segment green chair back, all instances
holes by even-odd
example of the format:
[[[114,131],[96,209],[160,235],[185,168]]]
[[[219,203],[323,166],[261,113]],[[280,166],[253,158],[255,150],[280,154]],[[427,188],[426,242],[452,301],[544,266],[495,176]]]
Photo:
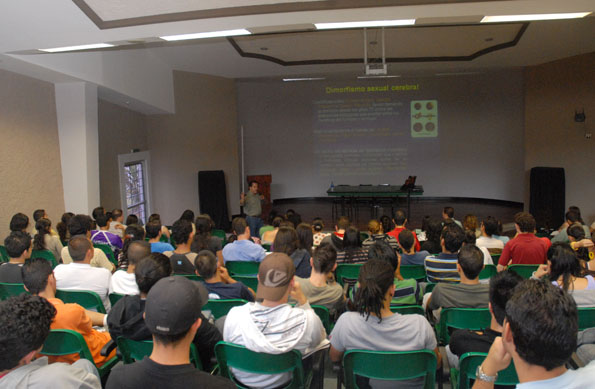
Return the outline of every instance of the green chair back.
[[[423,316],[424,315],[424,311],[422,306],[418,305],[402,305],[400,306],[390,306],[390,310],[394,313],[405,314],[418,314]]]
[[[212,300],[208,300],[208,303],[202,308],[204,312],[205,311],[210,310],[214,317],[217,319],[223,316],[227,315],[230,309],[236,306],[240,306],[249,302],[242,299],[222,299],[218,300],[214,299]]]
[[[46,339],[40,353],[44,355],[55,356],[78,354],[80,358],[87,359],[95,365],[92,355],[82,335],[76,331],[61,329],[54,329],[56,330],[51,330],[49,335]],[[118,361],[118,357],[113,357],[113,358],[104,363],[101,367],[97,367],[100,377],[106,376],[112,368]]]
[[[320,319],[327,333],[327,335],[330,334],[332,328],[331,327],[331,322],[329,310],[325,306],[317,305],[311,305],[312,308]]]
[[[180,276],[188,278],[189,280],[196,281],[204,282],[204,278],[195,274],[173,274],[176,276]]]
[[[161,235],[160,240],[160,242],[164,242],[169,243],[170,239],[165,235]]]
[[[415,281],[421,282],[426,281],[426,273],[424,265],[401,265],[400,268],[400,273],[404,279],[410,279],[412,278],[417,280]]]
[[[101,299],[97,293],[92,291],[76,290],[66,290],[58,289],[56,292],[56,298],[60,299],[65,303],[75,303],[81,305],[83,308],[96,311],[100,313],[106,313],[105,308]]]
[[[362,264],[344,264],[342,263],[337,265],[336,272],[337,280],[343,287],[345,282],[344,280],[347,279],[353,280],[357,280],[359,273]]]
[[[230,369],[233,368],[247,372],[264,375],[278,374],[288,372],[292,372],[292,380],[285,388],[305,388],[309,387],[308,381],[311,379],[311,373],[306,377],[302,364],[302,357],[300,352],[296,350],[292,350],[282,354],[270,354],[254,352],[249,350],[243,346],[221,341],[215,345],[215,352],[222,376],[226,377],[232,380],[238,388],[245,388],[234,377]]]
[[[263,249],[265,249],[266,252],[270,252],[271,250],[271,244],[267,243],[263,243],[262,245]]]
[[[117,269],[118,263],[118,262],[114,255],[114,254],[110,246],[106,244],[94,243],[93,246],[103,251],[106,256],[110,261]]]
[[[483,362],[488,353],[470,352],[462,355],[459,362],[459,371],[451,367],[451,382],[453,389],[470,389],[470,381],[475,378],[476,370],[479,365]],[[513,386],[519,383],[518,377],[513,362],[511,361],[509,366],[505,369],[499,372],[495,383],[499,385],[508,385]]]
[[[514,264],[509,266],[508,265],[508,269],[515,272],[525,279],[527,279],[531,278],[533,272],[536,271],[539,266],[540,265],[532,265],[518,264]]]
[[[492,277],[493,275],[497,274],[497,269],[496,265],[486,264],[482,270],[479,275],[479,279],[488,279]]]
[[[222,239],[222,245],[224,245],[225,244],[227,240],[225,231],[220,229],[213,229],[211,232],[212,236],[214,236],[218,237]]]
[[[501,254],[491,254],[492,261],[494,264],[498,264],[498,262],[500,258]]]
[[[52,264],[52,268],[55,268],[58,264],[55,257],[51,251],[47,250],[32,250],[31,257],[32,258],[42,258],[47,260]]]
[[[356,375],[374,379],[391,380],[407,380],[425,376],[424,389],[435,388],[435,378],[437,362],[436,356],[433,351],[425,350],[397,352],[385,351],[353,350],[349,350],[345,352],[343,359],[343,366],[345,385],[346,389],[353,389],[357,388],[356,381]]]
[[[111,306],[114,306],[119,300],[125,296],[124,294],[116,293],[110,293],[108,296]]]
[[[427,293],[431,293],[435,287],[436,285],[436,283],[427,282],[424,292],[424,294]]]
[[[24,284],[20,283],[0,283],[0,300],[4,300],[8,298],[13,296],[17,296],[23,293],[28,293],[24,288]]]
[[[457,329],[482,330],[489,327],[491,322],[491,315],[488,308],[447,308],[441,310],[440,317],[440,321],[437,326],[438,337],[441,343],[445,345],[449,343],[450,337],[450,328]]]
[[[236,275],[232,278],[235,280],[242,283],[256,292],[258,285],[258,280],[256,276],[248,276]]]
[[[6,248],[2,245],[0,245],[0,262],[7,262],[9,261],[9,257],[7,253]]]
[[[117,346],[122,356],[122,360],[124,364],[130,364],[141,360],[146,356],[150,356],[153,348],[153,340],[148,340],[138,341],[122,337],[118,337],[117,342]],[[198,370],[203,370],[202,364],[196,346],[191,342],[190,349],[190,361]]]
[[[224,264],[230,275],[245,275],[254,276],[258,273],[258,269],[261,262],[243,261],[229,261]]]
[[[578,322],[579,330],[584,330],[588,328],[592,328],[595,327],[595,308],[591,307],[580,308],[579,306],[578,311]]]

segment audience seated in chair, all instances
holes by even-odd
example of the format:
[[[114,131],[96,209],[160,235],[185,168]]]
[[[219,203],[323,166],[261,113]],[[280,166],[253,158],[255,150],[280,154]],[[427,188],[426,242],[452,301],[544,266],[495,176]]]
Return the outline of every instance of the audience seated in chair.
[[[34,237],[33,246],[33,250],[49,250],[53,255],[57,263],[61,263],[61,253],[63,246],[58,236],[52,235],[51,222],[48,218],[41,218],[36,221],[35,228],[38,232]]]
[[[273,252],[284,253],[288,255],[293,261],[295,268],[295,275],[299,277],[306,278],[310,277],[311,271],[310,259],[311,257],[310,251],[299,247],[299,239],[296,230],[292,227],[280,227],[280,228],[276,235],[273,245]]]
[[[120,238],[124,238],[124,233],[127,226],[123,224],[124,218],[122,209],[113,209],[111,213],[112,217],[112,221],[109,223],[109,227],[108,231],[119,236]]]
[[[98,228],[99,229],[91,231],[91,239],[94,244],[107,244],[116,255],[122,250],[123,244],[122,240],[119,235],[109,232],[108,216],[104,214],[98,214],[95,220]]]
[[[69,220],[68,225],[69,232],[71,237],[79,235],[86,236],[90,243],[92,219],[87,215],[78,214],[74,216]],[[102,267],[112,272],[115,270],[115,266],[111,263],[103,251],[98,248],[94,248],[90,264],[93,267]],[[63,247],[61,254],[62,261],[65,265],[71,263],[73,259],[71,257],[68,247]]]
[[[446,225],[446,222],[451,221],[453,222],[461,228],[463,228],[463,227],[462,223],[454,218],[454,208],[450,206],[443,207],[442,218]]]
[[[21,268],[26,259],[30,258],[32,250],[32,246],[31,237],[28,233],[20,231],[11,232],[4,241],[4,245],[10,261],[0,264],[0,282],[7,283],[23,283],[21,272]]]
[[[345,231],[343,239],[343,248],[337,251],[337,263],[349,263],[353,264],[366,262],[368,255],[367,249],[362,247],[361,238],[359,230],[353,226],[349,226]]]
[[[184,277],[170,276],[157,281],[146,296],[145,313],[145,324],[151,333],[153,341],[153,350],[150,356],[129,365],[120,365],[113,369],[107,382],[107,388],[137,388],[141,389],[158,387],[169,388],[235,388],[232,382],[222,377],[213,376],[203,371],[197,369],[189,362],[190,346],[204,319],[200,312],[206,301],[206,295],[197,289],[199,284]]]
[[[80,359],[72,364],[60,363],[49,364],[47,356],[35,359],[50,331],[50,325],[57,311],[46,299],[26,294],[19,295],[0,302],[0,348],[2,352],[0,356],[0,387],[7,388],[46,388],[50,385],[67,389],[101,389],[101,384],[97,371],[91,362],[85,359]]]
[[[208,214],[202,214],[197,216],[195,220],[196,232],[191,245],[191,251],[197,253],[203,250],[209,250],[218,256],[221,256],[222,244],[222,238],[212,235],[212,231],[214,227],[214,222]]]
[[[196,275],[203,277],[205,285],[209,293],[208,299],[243,299],[249,301],[254,301],[255,292],[242,283],[237,281],[230,277],[227,269],[219,264],[215,254],[208,250],[201,250],[198,254],[195,260]]]
[[[501,271],[511,264],[544,264],[546,260],[546,255],[551,243],[548,238],[542,239],[535,236],[536,223],[534,218],[530,213],[524,212],[518,212],[514,218],[517,233],[516,237],[508,242],[505,246],[499,260],[497,268]]]
[[[399,234],[398,239],[398,243],[402,250],[401,259],[401,265],[424,265],[425,258],[431,254],[426,251],[422,251],[416,252],[414,242],[415,244],[415,237],[413,233],[407,229],[403,229]]]
[[[191,252],[190,247],[195,234],[193,224],[187,220],[181,219],[175,222],[172,227],[172,237],[178,247],[173,251],[165,251],[163,254],[170,258],[170,260],[174,273],[179,274],[193,274],[196,272],[193,264],[196,257],[196,253]]]
[[[337,221],[334,232],[322,239],[321,243],[331,243],[337,252],[343,250],[343,238],[345,233],[347,229],[351,224],[349,219],[345,216],[341,216]]]
[[[498,231],[498,220],[490,216],[489,216],[483,220],[480,226],[481,236],[477,238],[476,243],[477,247],[483,247],[487,248],[490,253],[501,254],[504,244],[502,240],[493,237]]]
[[[145,225],[146,237],[149,238],[149,242],[151,247],[151,252],[155,252],[162,253],[166,251],[174,251],[174,247],[170,243],[161,241],[162,233],[162,226],[160,221],[155,220],[149,222]]]
[[[151,252],[151,247],[149,243],[144,241],[132,241],[127,247],[126,254],[125,254],[128,261],[128,266],[126,270],[118,270],[112,275],[111,280],[109,293],[115,293],[127,295],[131,294],[135,295],[140,293],[136,282],[135,273],[135,269],[138,262],[142,259],[148,256]]]
[[[581,222],[580,211],[574,210],[568,210],[565,215],[565,222],[556,235],[551,239],[551,243],[569,243],[569,236],[566,230],[571,226],[577,224],[584,230],[586,236],[590,235],[589,227],[585,225]]]
[[[443,251],[439,254],[428,256],[425,260],[425,265],[428,282],[458,282],[460,279],[457,269],[457,261],[458,253],[465,239],[465,235],[462,229],[455,223],[451,223],[444,226],[441,234],[440,243]]]
[[[384,233],[383,226],[378,220],[373,219],[368,222],[368,231],[370,236],[362,242],[362,247],[366,250],[378,240],[384,241],[390,245],[393,250],[397,251],[399,247],[398,242],[396,237]]]
[[[395,237],[398,242],[400,232],[406,229],[406,225],[408,220],[403,210],[397,210],[394,214],[393,221],[396,227],[391,231],[386,234]],[[415,233],[416,232],[412,232],[414,239],[414,245],[416,251],[420,251],[420,243]]]
[[[237,236],[237,240],[227,244],[222,251],[224,262],[233,261],[261,262],[264,258],[266,254],[264,249],[260,245],[256,244],[251,240],[250,229],[245,219],[240,217],[235,217],[232,222],[232,232]]]
[[[9,226],[11,232],[23,232],[27,233],[29,231],[27,231],[29,227],[29,218],[28,216],[24,214],[19,212],[19,213],[14,214],[11,219]]]

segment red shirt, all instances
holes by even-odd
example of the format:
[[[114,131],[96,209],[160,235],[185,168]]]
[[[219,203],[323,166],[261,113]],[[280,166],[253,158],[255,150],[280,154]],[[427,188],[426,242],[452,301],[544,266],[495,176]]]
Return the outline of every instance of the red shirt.
[[[386,234],[395,237],[398,242],[398,237],[399,233],[405,229],[405,227],[397,227],[394,229]],[[415,251],[418,252],[420,251],[420,244],[417,237],[415,232],[413,231],[409,231],[413,234],[415,242]]]
[[[548,249],[551,245],[550,239],[541,239],[530,233],[522,233],[508,242],[505,246],[499,260],[498,265],[507,266],[511,260],[513,261],[509,264],[542,264],[546,263]]]

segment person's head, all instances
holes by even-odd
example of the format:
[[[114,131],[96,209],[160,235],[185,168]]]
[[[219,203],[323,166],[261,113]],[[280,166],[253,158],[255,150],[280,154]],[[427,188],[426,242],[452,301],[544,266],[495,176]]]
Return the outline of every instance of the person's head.
[[[148,219],[148,222],[155,221],[157,221],[161,222],[160,214],[154,213],[150,215]]]
[[[46,250],[45,239],[45,235],[51,234],[51,220],[44,218],[40,218],[35,222],[35,227],[38,232],[34,238],[34,250]]]
[[[404,251],[408,253],[413,247],[414,251],[414,247],[415,239],[412,232],[406,229],[404,229],[399,233],[398,238],[398,242]]]
[[[482,221],[482,225],[486,235],[489,237],[493,235],[498,234],[498,220],[491,216],[489,216]]]
[[[68,223],[68,228],[71,236],[80,235],[87,235],[91,231],[92,223],[92,219],[87,215],[81,214],[77,214],[70,219]]]
[[[502,327],[505,316],[506,310],[506,304],[513,292],[513,289],[524,279],[517,273],[510,270],[504,270],[506,271],[499,272],[490,278],[489,283],[489,299],[491,310],[497,323]]]
[[[126,228],[124,232],[125,237],[125,241],[129,241],[144,240],[145,236],[145,231],[143,227],[137,224],[131,224],[126,226]]]
[[[92,216],[94,220],[96,220],[98,215],[103,214],[105,214],[105,209],[103,206],[99,206],[95,208],[94,208],[92,212]]]
[[[123,213],[122,209],[113,209],[111,213],[112,215],[112,220],[115,221],[120,222],[120,224],[123,220]]]
[[[273,218],[272,221],[271,225],[275,228],[279,228],[284,220],[282,217],[278,216],[277,216]]]
[[[54,306],[45,299],[23,293],[18,296],[12,297],[0,302],[0,316],[2,323],[0,327],[0,347],[3,351],[0,355],[0,372],[7,371],[22,365],[29,364],[40,350],[50,331],[50,326],[56,313]]]
[[[38,209],[33,212],[33,219],[36,223],[39,219],[43,218],[47,218],[47,215],[45,210],[43,209]]]
[[[100,215],[99,213],[95,219],[96,223],[99,228],[107,228],[108,224],[108,217],[105,213],[101,213]]]
[[[179,219],[173,224],[171,237],[177,245],[187,244],[193,236],[193,231],[191,222],[185,219]]]
[[[257,181],[251,180],[249,183],[249,189],[251,193],[256,194],[258,193],[258,189],[259,185]]]
[[[382,224],[382,228],[385,233],[393,230],[394,228],[394,224],[392,220],[392,218],[387,215],[383,215],[380,219],[380,223]]]
[[[463,228],[466,230],[473,231],[477,230],[479,226],[478,224],[478,220],[476,216],[471,214],[466,214],[463,220]]]
[[[450,206],[447,206],[443,208],[443,212],[442,215],[443,219],[453,219],[454,217],[454,208]]]
[[[572,210],[568,210],[565,215],[565,219],[568,223],[570,225],[579,222],[580,216],[581,215],[577,212]]]
[[[200,276],[207,280],[212,278],[216,275],[217,271],[217,266],[218,262],[216,256],[209,250],[201,250],[197,255],[194,262],[194,265],[199,276]]]
[[[397,210],[394,212],[394,216],[393,219],[396,226],[403,226],[405,223],[407,219],[405,212],[401,210]]]
[[[397,268],[399,264],[399,261],[394,249],[385,241],[378,240],[374,244],[369,247],[368,252],[368,261],[375,260],[379,260],[384,261],[390,264],[394,272]]]
[[[383,232],[382,227],[382,226],[379,221],[375,219],[371,219],[368,223],[368,232],[373,235],[374,234],[379,234]]]
[[[555,281],[562,277],[562,288],[567,291],[572,283],[572,277],[583,277],[583,271],[579,260],[574,250],[566,243],[554,243],[548,250],[547,255],[550,272],[550,280]]]
[[[150,255],[151,253],[151,244],[143,240],[136,240],[138,241],[133,241],[128,245],[126,253],[126,257],[129,263],[129,265],[136,266],[140,260]]]
[[[298,247],[309,251],[313,248],[313,237],[312,228],[310,224],[305,223],[301,223],[296,227],[296,232],[298,236]]]
[[[12,216],[9,227],[11,232],[21,231],[25,232],[29,225],[29,220],[28,216],[22,213],[16,213],[16,214]]]
[[[385,299],[391,298],[394,291],[394,273],[392,267],[388,262],[379,260],[369,260],[361,267],[358,278],[359,287],[356,290],[354,300],[355,309],[363,316],[366,316],[366,321],[372,313],[381,320],[381,311],[385,304]]]
[[[295,272],[295,267],[293,261],[287,254],[280,252],[275,252],[266,256],[260,264],[257,277],[258,279],[258,287],[256,293],[256,300],[260,299],[282,303],[286,302],[290,291],[293,285]]]
[[[68,236],[66,235],[69,233],[68,228],[68,224],[70,220],[74,215],[72,212],[66,212],[61,216],[61,220],[57,223],[56,228],[57,231],[59,235],[61,241],[66,241]]]
[[[31,244],[31,237],[28,233],[21,231],[15,231],[17,232],[12,232],[5,238],[4,243],[7,253],[10,258],[20,258],[24,255],[26,258],[30,254]]]
[[[581,212],[579,207],[575,206],[569,206],[568,210],[576,213],[578,217],[578,219],[577,221],[582,224],[585,224],[584,221],[581,216]]]
[[[150,239],[154,239],[158,237],[160,235],[162,226],[160,221],[156,220],[152,220],[154,221],[149,221],[145,226],[146,236]]]
[[[245,229],[249,228],[245,218],[241,217],[237,217],[232,220],[232,231],[235,235],[239,236],[248,234],[249,232]]]
[[[506,312],[504,324],[503,341],[505,349],[510,353],[514,352],[528,364],[540,366],[549,371],[566,363],[576,348],[578,327],[578,317],[576,304],[572,297],[563,290],[545,281],[529,279],[522,282],[516,286],[512,295],[506,305]]]
[[[460,250],[458,254],[458,266],[461,270],[465,277],[470,280],[474,280],[478,278],[480,273],[484,266],[484,260],[482,251],[476,246],[472,244],[465,244]]]
[[[451,253],[457,253],[465,239],[465,235],[462,229],[455,223],[450,223],[443,228],[441,235],[441,242],[443,243],[444,249]]]
[[[87,235],[76,235],[71,238],[68,243],[68,251],[71,257],[74,262],[83,262],[88,257],[89,253],[91,253],[89,258],[91,258],[93,253],[93,248],[92,244],[86,236]]]
[[[576,223],[569,226],[566,231],[570,241],[579,241],[583,239],[585,239],[586,235],[583,226],[577,223]]]
[[[180,217],[180,220],[186,220],[190,222],[190,223],[194,222],[194,220],[195,216],[193,211],[189,209],[186,209],[182,214]]]
[[[347,229],[350,225],[351,224],[349,219],[345,216],[341,216],[337,221],[336,226],[336,230],[339,231],[343,231]]]
[[[464,241],[464,245],[475,245],[476,243],[476,236],[474,231],[470,230],[465,230],[464,232],[465,236]]]
[[[295,229],[290,227],[280,227],[275,237],[273,244],[274,252],[279,253],[284,253],[290,255],[297,250],[299,243],[298,235]]]
[[[317,232],[321,232],[324,228],[324,223],[322,219],[318,217],[317,217],[312,220],[313,231]]]
[[[137,285],[141,294],[146,295],[154,284],[161,279],[170,276],[172,273],[171,263],[168,257],[161,253],[151,253],[150,255],[140,260],[136,265],[134,273]]]
[[[146,326],[152,334],[155,343],[168,347],[176,347],[184,340],[188,341],[188,346],[201,323],[200,314],[202,306],[207,302],[208,294],[203,286],[184,277],[171,276],[158,280],[149,291],[146,298],[144,318]],[[186,357],[189,349],[185,349]]]
[[[210,235],[212,230],[214,226],[214,222],[208,214],[202,214],[197,216],[195,222],[196,234],[201,235],[207,236]]]
[[[345,231],[343,239],[343,247],[345,250],[352,249],[361,248],[361,240],[360,233],[358,229],[350,225]]]
[[[442,221],[438,219],[430,219],[427,224],[426,237],[427,241],[435,242],[439,243],[440,241],[442,230],[443,228]]]
[[[139,217],[134,214],[129,214],[126,219],[125,225],[139,224]]]
[[[26,261],[24,265],[21,268],[21,274],[25,288],[32,294],[36,295],[46,290],[50,277],[53,273],[50,261],[43,258],[33,258]],[[55,281],[54,286],[55,288]]]
[[[328,243],[324,243],[319,246],[314,250],[311,261],[313,271],[323,274],[327,274],[333,271],[336,267],[336,257],[337,253],[335,249],[332,245]]]
[[[518,228],[521,233],[534,233],[536,226],[536,222],[534,218],[530,213],[526,212],[520,212],[514,215],[514,221]]]
[[[297,228],[298,225],[302,223],[301,215],[297,213],[294,213],[290,215],[287,218],[289,222],[291,222],[294,228]]]

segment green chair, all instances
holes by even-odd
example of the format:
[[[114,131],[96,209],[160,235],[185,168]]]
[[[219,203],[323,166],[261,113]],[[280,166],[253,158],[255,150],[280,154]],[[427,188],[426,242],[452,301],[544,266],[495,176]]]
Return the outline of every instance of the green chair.
[[[359,388],[356,384],[356,375],[373,379],[390,380],[407,380],[421,377],[425,377],[424,389],[434,389],[437,361],[436,356],[433,351],[428,350],[406,351],[401,352],[387,351],[347,350],[343,357],[343,367],[345,387],[349,389]]]
[[[56,330],[51,330],[49,335],[46,339],[40,353],[44,355],[55,356],[74,354],[79,354],[80,358],[86,359],[90,361],[96,366],[100,376],[101,377],[105,377],[115,365],[119,361],[117,357],[114,357],[104,363],[101,367],[97,367],[94,363],[93,357],[89,349],[85,340],[81,334],[73,330],[55,329]]]
[[[24,284],[20,283],[0,283],[0,300],[4,300],[8,298],[13,296],[17,296],[23,293],[29,293],[24,288]]]
[[[500,258],[501,254],[491,254],[492,261],[494,264],[498,264],[498,262]]]
[[[317,305],[311,305],[312,308],[320,319],[327,333],[327,335],[331,333],[332,328],[329,310],[325,306]]]
[[[459,370],[452,367],[450,371],[451,379],[451,384],[453,389],[469,389],[471,380],[475,379],[476,370],[479,365],[483,362],[488,353],[470,352],[462,355],[459,362]],[[499,372],[495,383],[498,385],[508,385],[513,386],[519,383],[518,377],[513,362],[511,361],[509,366],[505,369]]]
[[[32,258],[42,258],[47,260],[52,264],[52,268],[55,268],[58,264],[55,257],[51,251],[47,250],[32,250],[31,257]]]
[[[227,315],[230,309],[236,306],[240,306],[249,302],[242,299],[224,299],[218,300],[214,299],[212,300],[210,299],[206,305],[202,308],[204,312],[205,311],[210,310],[213,316],[217,319],[223,316]]]
[[[262,246],[264,250],[265,248],[265,251],[270,252],[271,250],[271,244],[267,243],[263,243]]]
[[[448,344],[450,339],[450,328],[457,329],[481,330],[489,327],[491,322],[491,315],[488,308],[447,308],[441,310],[440,317],[440,321],[436,326],[439,340],[444,345]]]
[[[245,261],[229,261],[224,264],[230,275],[247,275],[254,276],[258,273],[258,269],[261,262]]]
[[[220,229],[213,229],[211,232],[212,236],[214,236],[218,237],[222,239],[222,246],[226,244],[227,240],[225,231]]]
[[[342,263],[337,265],[336,272],[337,280],[343,287],[346,279],[353,280],[357,280],[359,273],[362,264],[344,264]]]
[[[256,292],[258,285],[258,280],[256,276],[250,276],[237,275],[233,276],[234,281],[235,280],[242,283]]]
[[[432,283],[428,282],[427,284],[426,282],[426,288],[425,286],[424,294],[427,293],[431,293],[435,287],[436,285],[436,283]]]
[[[195,274],[173,274],[176,276],[180,276],[188,278],[189,280],[196,281],[204,282],[204,278]]]
[[[415,281],[421,282],[426,281],[426,273],[424,265],[401,265],[400,268],[400,273],[404,279],[410,279],[412,278],[417,280]]]
[[[92,291],[76,290],[66,290],[58,289],[56,292],[56,298],[60,299],[65,303],[75,303],[81,305],[83,308],[96,311],[100,313],[106,313],[105,308],[101,299],[97,293]]]
[[[257,374],[264,375],[278,374],[288,372],[292,372],[292,379],[285,388],[308,388],[312,377],[311,371],[306,375],[303,368],[302,361],[302,356],[300,352],[296,350],[292,350],[282,354],[268,354],[251,351],[244,347],[236,344],[220,341],[215,345],[215,352],[222,376],[231,379],[238,388],[248,388],[240,383],[234,377],[230,368]]]
[[[111,292],[108,296],[111,306],[114,306],[119,300],[125,296],[124,294],[116,293]]]
[[[479,279],[488,279],[492,277],[493,275],[497,274],[497,269],[496,265],[485,264],[479,275]]]
[[[532,265],[518,264],[514,264],[509,266],[508,265],[508,269],[518,274],[525,279],[530,279],[534,271],[536,271],[539,266],[540,265]]]
[[[117,347],[121,354],[123,364],[130,364],[141,360],[146,356],[150,356],[153,348],[153,341],[151,340],[138,341],[122,337],[118,337],[117,342]],[[197,348],[192,342],[190,348],[190,361],[198,370],[203,370],[201,360]]]
[[[578,310],[578,322],[579,330],[584,330],[588,328],[592,328],[595,327],[595,308],[591,307],[587,307],[583,308],[579,307]]]
[[[423,316],[424,315],[424,311],[422,306],[416,305],[405,305],[397,306],[399,305],[392,306],[391,304],[390,309],[393,313],[408,314],[418,314]]]
[[[114,255],[114,254],[110,246],[106,244],[94,243],[93,246],[103,251],[106,256],[114,266],[118,267],[118,262]]]
[[[7,262],[9,261],[9,257],[5,247],[2,245],[0,245],[0,262]]]
[[[169,238],[165,235],[162,234],[160,238],[160,242],[162,242],[169,243],[170,239],[171,238]]]

